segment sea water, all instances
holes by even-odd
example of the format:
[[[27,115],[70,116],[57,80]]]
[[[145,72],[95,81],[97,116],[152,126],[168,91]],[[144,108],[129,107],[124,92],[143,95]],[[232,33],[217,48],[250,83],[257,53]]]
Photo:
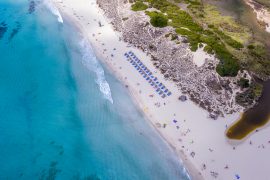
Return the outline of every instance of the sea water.
[[[189,179],[183,166],[170,149],[142,116],[133,104],[126,89],[110,74],[103,67],[95,56],[88,41],[80,36],[70,23],[64,19],[47,4],[42,1],[10,0],[0,0],[0,179],[66,179],[81,179],[94,180],[98,179],[145,180]]]

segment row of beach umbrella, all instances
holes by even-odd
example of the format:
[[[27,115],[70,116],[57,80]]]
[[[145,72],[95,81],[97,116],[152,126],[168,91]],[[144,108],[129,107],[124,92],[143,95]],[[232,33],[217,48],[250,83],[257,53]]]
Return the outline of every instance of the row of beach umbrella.
[[[169,96],[172,94],[161,82],[159,82],[157,77],[153,76],[153,73],[143,64],[139,58],[137,58],[135,54],[131,51],[128,52],[123,55],[125,56],[127,61],[129,61],[131,64],[143,77],[155,90],[162,98],[166,98],[164,97]]]

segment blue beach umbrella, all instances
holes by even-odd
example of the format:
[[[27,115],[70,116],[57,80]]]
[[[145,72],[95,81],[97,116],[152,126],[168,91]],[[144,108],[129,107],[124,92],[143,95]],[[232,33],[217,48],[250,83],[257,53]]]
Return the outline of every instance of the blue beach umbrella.
[[[238,179],[240,179],[240,176],[237,174],[234,176]]]

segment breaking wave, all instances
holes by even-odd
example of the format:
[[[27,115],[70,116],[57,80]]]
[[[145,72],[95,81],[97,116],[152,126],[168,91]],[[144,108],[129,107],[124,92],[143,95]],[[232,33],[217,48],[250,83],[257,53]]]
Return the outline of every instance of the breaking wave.
[[[104,94],[102,95],[113,104],[113,99],[112,99],[110,87],[107,81],[106,82],[104,71],[102,67],[98,61],[88,41],[84,39],[80,43],[82,58],[83,64],[90,70],[96,73],[96,82],[99,86],[100,91]]]
[[[63,19],[57,7],[53,4],[51,0],[44,0],[44,3],[49,10],[56,16],[57,16],[57,18],[58,22],[63,23]]]

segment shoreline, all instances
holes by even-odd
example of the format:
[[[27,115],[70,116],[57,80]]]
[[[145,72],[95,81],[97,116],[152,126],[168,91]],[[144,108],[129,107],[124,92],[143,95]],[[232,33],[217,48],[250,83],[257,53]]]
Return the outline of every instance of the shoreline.
[[[139,112],[143,115],[144,119],[146,120],[145,123],[149,124],[151,128],[153,128],[155,132],[157,132],[161,139],[177,157],[178,160],[180,160],[180,162],[188,173],[188,175],[192,178],[190,179],[203,180],[203,178],[196,173],[198,172],[196,169],[187,159],[185,155],[180,153],[177,153],[174,146],[169,142],[155,126],[155,124],[153,124],[153,120],[151,120],[151,115],[148,114],[143,111],[143,104],[137,97],[136,93],[130,88],[128,90],[128,94],[129,94],[133,102],[137,107]],[[128,83],[124,81],[124,79],[116,72],[111,69],[110,64],[106,63],[107,62],[102,61],[102,57],[98,55],[97,51],[95,50],[94,49],[95,54],[101,62],[103,64],[105,64],[107,70],[113,75],[121,82],[123,86],[128,85]]]
[[[159,129],[155,127],[155,124],[153,124],[153,120],[151,120],[151,115],[142,110],[144,106],[143,103],[139,100],[138,95],[135,91],[131,88],[128,88],[128,92],[133,102],[141,113],[146,121],[153,130],[158,133],[158,134],[163,141],[176,156],[177,159],[180,160],[180,163],[187,172],[188,176],[195,180],[204,180],[204,178],[199,174],[198,173],[199,171],[195,168],[191,162],[189,162],[186,156],[183,152],[177,152],[174,145],[167,140],[165,136],[161,133]],[[93,45],[88,36],[81,25],[72,17],[62,12],[60,13],[64,14],[64,19],[68,18],[71,23],[78,29],[82,37],[87,37],[88,44],[89,43],[90,43],[95,55],[100,62],[102,64],[106,66],[105,68],[114,76],[120,81],[123,86],[124,89],[127,84],[130,87],[130,83],[124,79],[123,78],[120,74],[115,71],[113,66],[109,63],[106,61],[104,61],[105,57],[102,56],[99,52],[97,48]]]
[[[212,120],[207,117],[207,112],[203,110],[189,100],[186,102],[181,102],[177,99],[181,93],[173,83],[164,79],[162,75],[155,69],[150,60],[150,57],[140,50],[133,47],[128,47],[128,44],[119,40],[119,33],[112,30],[112,26],[108,23],[108,19],[104,18],[104,15],[93,1],[90,7],[90,2],[84,0],[74,3],[66,1],[64,6],[64,1],[53,0],[61,13],[78,27],[82,31],[82,35],[90,42],[96,56],[117,79],[121,81],[124,86],[128,84],[128,91],[134,102],[142,113],[147,121],[170,147],[181,161],[190,176],[194,179],[216,179],[215,175],[219,179],[226,179],[231,178],[240,171],[241,176],[250,177],[251,172],[245,172],[247,164],[240,168],[242,164],[238,162],[240,157],[235,160],[229,160],[224,156],[235,156],[234,153],[240,155],[246,150],[241,148],[237,152],[228,142],[224,134],[226,130],[225,125],[232,123],[240,115],[236,114],[219,119],[216,121]],[[163,99],[156,94],[146,81],[144,81],[131,65],[124,59],[124,52],[132,50],[154,73],[174,94],[170,97]],[[176,118],[181,128],[176,128],[176,124],[171,121]],[[110,47],[112,49],[117,46],[116,50],[108,53]],[[80,9],[80,15],[72,9]],[[248,146],[248,142],[244,142],[241,146]],[[223,168],[229,164],[230,169]],[[155,106],[158,101],[160,103],[159,107]],[[152,93],[155,97],[148,97]],[[162,123],[167,126],[162,128]],[[88,3],[89,7],[83,7]],[[84,20],[85,16],[87,16],[88,20]],[[193,152],[195,157],[190,156]],[[105,44],[109,43],[109,48]],[[105,31],[104,26],[108,28]],[[101,28],[98,24],[103,25]],[[207,169],[202,166],[206,165]],[[96,17],[100,19],[93,19]]]

